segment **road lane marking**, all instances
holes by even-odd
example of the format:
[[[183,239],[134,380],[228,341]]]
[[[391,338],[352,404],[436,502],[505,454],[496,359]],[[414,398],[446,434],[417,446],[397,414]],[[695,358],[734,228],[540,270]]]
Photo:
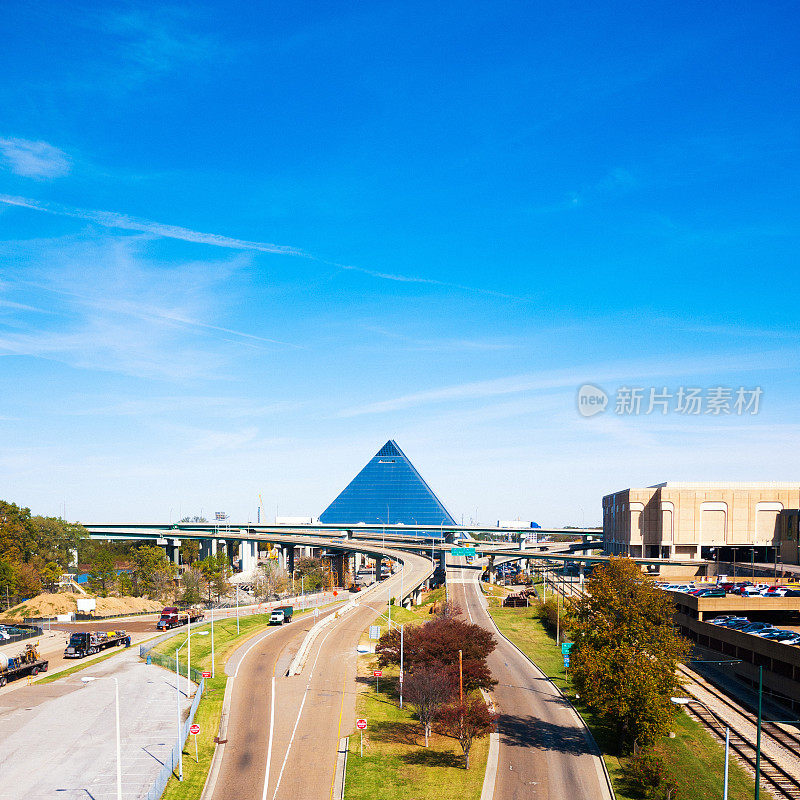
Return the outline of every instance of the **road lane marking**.
[[[240,658],[233,676],[233,679],[237,677],[241,665],[252,648],[271,635],[277,632],[280,628],[275,629],[267,632],[260,637],[258,637],[249,645]]]
[[[262,800],[266,800],[270,769],[273,742],[274,724],[275,698],[275,686],[276,678],[273,673],[271,684],[270,726],[267,758],[266,765],[263,791],[262,796]]]
[[[345,675],[342,686],[342,699],[339,718],[337,737],[337,742],[341,742],[341,733],[346,684],[347,676]],[[334,766],[334,770],[331,787],[330,796],[330,800],[332,800],[335,786],[336,776],[336,772],[338,764],[338,752],[337,755],[337,762]]]
[[[336,628],[335,624],[325,636],[320,644],[319,648],[310,672],[308,676],[308,680],[290,739],[281,768],[276,785],[272,800],[275,800],[284,772],[304,707],[311,685],[311,681],[320,655],[326,640]]]

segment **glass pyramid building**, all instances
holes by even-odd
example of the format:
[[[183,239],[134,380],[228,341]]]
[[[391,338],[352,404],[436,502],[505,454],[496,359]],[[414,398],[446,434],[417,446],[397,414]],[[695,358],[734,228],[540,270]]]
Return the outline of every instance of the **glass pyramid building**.
[[[336,524],[394,524],[401,523],[411,525],[452,526],[457,524],[413,465],[394,441],[390,439],[376,454],[320,516],[320,522]]]

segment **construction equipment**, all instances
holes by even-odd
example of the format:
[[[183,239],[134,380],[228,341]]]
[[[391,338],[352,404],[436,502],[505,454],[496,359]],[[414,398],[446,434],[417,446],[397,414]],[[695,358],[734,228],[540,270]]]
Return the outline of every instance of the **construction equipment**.
[[[0,653],[0,687],[5,686],[7,682],[25,676],[34,676],[41,672],[46,672],[49,664],[48,660],[43,659],[39,656],[37,645],[28,643],[18,657],[9,658],[5,653]]]

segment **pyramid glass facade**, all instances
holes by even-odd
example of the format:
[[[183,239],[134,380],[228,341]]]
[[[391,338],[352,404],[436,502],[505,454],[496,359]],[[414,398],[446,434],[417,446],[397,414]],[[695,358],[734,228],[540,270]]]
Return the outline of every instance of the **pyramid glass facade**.
[[[320,522],[325,523],[354,525],[360,523],[368,525],[393,524],[444,526],[452,526],[456,524],[452,517],[396,443],[391,439],[385,444],[320,516]]]

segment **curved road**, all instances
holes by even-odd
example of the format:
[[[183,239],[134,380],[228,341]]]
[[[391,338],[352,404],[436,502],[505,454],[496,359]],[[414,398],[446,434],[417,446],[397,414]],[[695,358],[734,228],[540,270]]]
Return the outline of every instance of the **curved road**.
[[[364,629],[376,617],[376,610],[392,596],[399,594],[401,578],[398,572],[358,599],[358,606],[324,628],[313,643],[301,674],[291,678],[284,677],[290,662],[314,621],[312,617],[267,631],[244,648],[229,661],[228,670],[234,672],[226,743],[213,792],[203,796],[212,800],[328,800],[332,798],[339,738],[354,728],[356,688],[356,646]],[[390,558],[405,558],[405,587],[429,572],[430,561],[418,556],[386,551]]]
[[[603,800],[611,797],[600,762],[575,711],[543,674],[514,647],[498,635],[478,583],[479,569],[447,563],[448,598],[459,605],[468,620],[495,633],[499,644],[487,661],[498,684],[491,694],[500,715],[499,725],[500,743],[494,800]]]

